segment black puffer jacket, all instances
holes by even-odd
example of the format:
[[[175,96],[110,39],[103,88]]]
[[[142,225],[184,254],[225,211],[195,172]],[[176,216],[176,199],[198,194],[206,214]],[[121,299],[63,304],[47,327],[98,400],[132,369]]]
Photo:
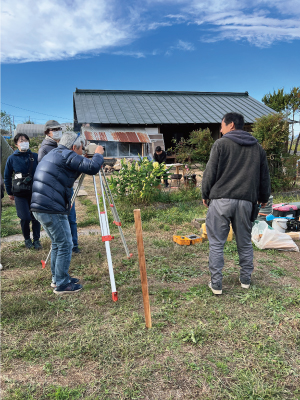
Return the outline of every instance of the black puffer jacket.
[[[57,214],[68,214],[70,210],[70,204],[72,188],[75,181],[81,173],[92,175],[96,174],[99,170],[104,161],[103,156],[99,154],[95,153],[92,159],[88,159],[75,153],[64,146],[60,145],[57,148],[47,154],[38,165],[34,176],[31,206],[32,211]]]

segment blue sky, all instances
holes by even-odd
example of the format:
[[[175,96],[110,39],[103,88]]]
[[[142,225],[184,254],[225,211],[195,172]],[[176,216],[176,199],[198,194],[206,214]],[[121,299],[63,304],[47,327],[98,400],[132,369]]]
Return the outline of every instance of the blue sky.
[[[259,101],[265,93],[284,87],[287,91],[299,85],[300,55],[300,0],[212,0],[208,1],[162,0],[142,1],[92,0],[2,0],[1,32],[2,38],[1,109],[15,116],[15,123],[21,123],[29,117],[36,123],[43,123],[49,119],[54,118],[61,122],[72,121],[72,96],[75,88],[87,89],[174,90],[247,92]]]

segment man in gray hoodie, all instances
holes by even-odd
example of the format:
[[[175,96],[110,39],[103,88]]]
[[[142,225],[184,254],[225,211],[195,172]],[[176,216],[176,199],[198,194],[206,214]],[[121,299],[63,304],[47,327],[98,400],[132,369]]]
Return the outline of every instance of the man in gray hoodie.
[[[240,281],[242,288],[248,289],[250,285],[251,275],[253,271],[253,250],[251,240],[252,225],[251,220],[252,209],[257,203],[264,207],[270,197],[270,179],[267,161],[265,152],[256,139],[249,133],[243,130],[244,126],[244,117],[240,114],[232,112],[224,115],[221,125],[221,132],[223,136],[214,143],[203,177],[202,186],[202,192],[203,204],[209,208],[206,220],[206,226],[209,243],[209,267],[211,275],[209,286],[214,294],[222,294],[222,271],[224,264],[223,250],[229,231],[231,222],[236,238],[240,268]]]

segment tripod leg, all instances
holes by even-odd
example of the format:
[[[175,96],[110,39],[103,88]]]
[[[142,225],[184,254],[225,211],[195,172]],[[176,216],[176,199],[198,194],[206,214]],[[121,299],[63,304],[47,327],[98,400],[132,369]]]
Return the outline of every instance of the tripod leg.
[[[43,270],[45,268],[51,253],[52,249],[52,247],[50,247],[50,250],[45,261],[43,260],[41,260]]]
[[[95,176],[93,174],[93,181],[95,194],[97,206],[99,220],[101,232],[102,235],[102,230],[100,214],[101,213],[100,208],[98,196],[96,182]]]
[[[104,170],[103,169],[99,171],[100,182],[102,177],[101,175],[101,171],[102,171],[103,179],[103,185],[106,196],[111,207],[114,218],[114,222],[117,227],[118,225],[118,228],[123,245],[128,259],[132,258],[132,253],[129,253],[129,250],[127,246],[126,240],[123,233],[119,216],[115,205],[114,200],[107,181]]]
[[[75,190],[74,191],[73,195],[71,199],[71,208],[73,204],[74,203],[77,196],[82,185],[85,175],[86,174],[81,174],[81,175],[79,179],[78,184]]]

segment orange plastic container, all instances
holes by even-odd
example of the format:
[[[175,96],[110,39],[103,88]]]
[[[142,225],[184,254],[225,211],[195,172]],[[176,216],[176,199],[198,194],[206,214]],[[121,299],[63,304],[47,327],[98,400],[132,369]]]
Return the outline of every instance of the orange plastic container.
[[[207,239],[207,236],[206,225],[207,224],[203,223],[201,229],[202,237],[203,239]],[[227,239],[227,241],[232,241],[233,239],[233,231],[231,223],[230,225],[230,229]]]
[[[181,236],[173,235],[173,241],[178,244],[181,245],[191,245],[191,240],[184,236]]]

